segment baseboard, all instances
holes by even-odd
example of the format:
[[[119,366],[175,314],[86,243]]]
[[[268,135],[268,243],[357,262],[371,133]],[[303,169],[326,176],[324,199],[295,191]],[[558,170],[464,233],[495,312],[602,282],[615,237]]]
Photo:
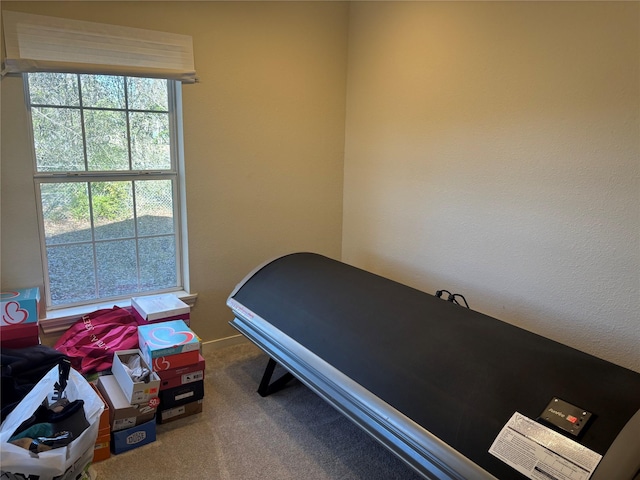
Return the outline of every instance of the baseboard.
[[[226,347],[243,343],[248,342],[248,339],[244,335],[239,334],[219,339],[208,341],[202,343],[202,352],[205,353],[215,351]]]

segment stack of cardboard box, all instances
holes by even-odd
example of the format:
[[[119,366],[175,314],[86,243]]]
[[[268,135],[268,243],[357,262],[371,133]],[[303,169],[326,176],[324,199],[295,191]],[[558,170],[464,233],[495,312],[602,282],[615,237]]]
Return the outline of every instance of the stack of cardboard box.
[[[12,349],[28,347],[39,344],[39,329],[38,322],[40,310],[40,292],[38,287],[1,292],[1,304],[2,315],[0,321],[0,347]]]
[[[156,439],[155,417],[157,408],[159,404],[159,395],[160,378],[153,372],[139,349],[129,350],[117,351],[114,355],[112,374],[100,376],[97,382],[98,389],[109,406],[109,413],[111,433],[111,451],[116,454],[130,450],[152,442]],[[132,378],[129,365],[132,359],[139,362],[140,369],[147,372],[140,380]]]
[[[205,361],[201,354],[201,341],[183,320],[172,320],[159,323],[138,326],[139,347],[145,360],[160,378],[160,389],[159,394],[160,404],[157,419],[158,423],[163,423],[183,418],[201,412],[204,395],[204,379]]]

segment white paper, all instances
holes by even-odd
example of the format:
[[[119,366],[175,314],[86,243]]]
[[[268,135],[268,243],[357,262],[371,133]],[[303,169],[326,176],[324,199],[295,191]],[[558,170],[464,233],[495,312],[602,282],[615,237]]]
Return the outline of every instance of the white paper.
[[[562,435],[536,422],[521,414],[516,412],[502,429],[489,450],[490,453],[532,480],[586,480],[590,478],[601,459],[601,455]]]

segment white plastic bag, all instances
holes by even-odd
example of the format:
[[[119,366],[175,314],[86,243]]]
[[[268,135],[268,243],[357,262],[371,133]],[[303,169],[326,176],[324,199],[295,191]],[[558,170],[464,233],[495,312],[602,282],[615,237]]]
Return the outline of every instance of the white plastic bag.
[[[100,416],[105,407],[102,401],[85,378],[74,369],[70,369],[68,381],[64,392],[69,401],[81,399],[84,401],[84,412],[89,425],[78,438],[74,439],[69,445],[36,454],[7,442],[15,430],[32,415],[47,396],[54,391],[54,387],[59,378],[57,365],[47,373],[14,409],[0,426],[0,479],[38,478],[38,480],[65,480],[75,478],[93,458],[93,451],[97,436]]]

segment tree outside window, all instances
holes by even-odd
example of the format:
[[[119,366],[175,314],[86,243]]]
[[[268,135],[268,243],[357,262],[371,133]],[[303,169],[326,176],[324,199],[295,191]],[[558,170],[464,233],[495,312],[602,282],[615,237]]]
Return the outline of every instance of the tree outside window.
[[[178,110],[175,93],[176,82],[167,80],[117,76],[53,73],[32,73],[25,75],[34,144],[36,190],[38,194],[42,241],[46,274],[45,287],[51,307],[77,305],[140,294],[176,290],[182,287],[177,155],[176,117]]]

